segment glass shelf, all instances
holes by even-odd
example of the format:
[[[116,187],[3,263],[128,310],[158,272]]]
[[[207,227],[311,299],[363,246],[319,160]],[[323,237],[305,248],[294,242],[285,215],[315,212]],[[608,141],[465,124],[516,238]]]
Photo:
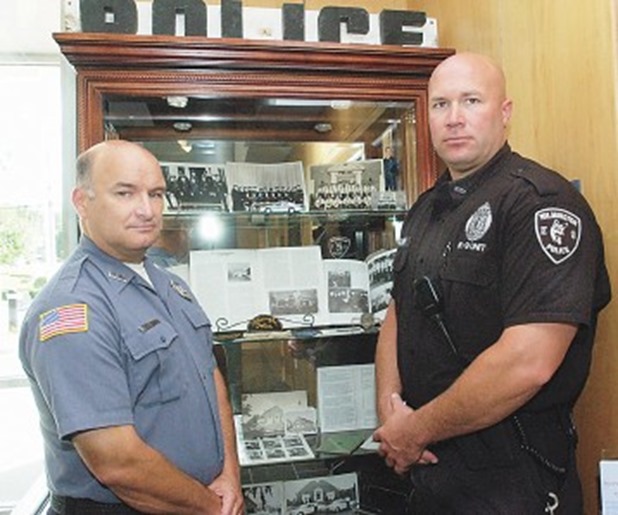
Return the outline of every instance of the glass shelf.
[[[366,329],[360,326],[339,326],[335,327],[305,327],[279,331],[245,331],[241,330],[215,333],[214,339],[217,344],[225,345],[232,344],[240,344],[248,342],[273,341],[271,340],[307,341],[319,339],[332,338],[359,335],[376,335],[379,331],[378,327],[374,326]]]
[[[402,210],[370,210],[320,211],[315,210],[288,214],[269,214],[245,212],[217,212],[213,211],[175,212],[167,212],[164,217],[164,226],[168,232],[183,233],[182,239],[188,242],[189,250],[244,249],[278,247],[294,247],[312,245],[320,246],[324,259],[354,259],[363,260],[376,251],[396,248],[406,211]]]
[[[185,222],[194,223],[196,218],[207,216],[214,216],[222,218],[244,220],[257,225],[265,224],[270,220],[280,220],[295,221],[309,219],[322,222],[335,221],[385,219],[402,219],[408,211],[404,209],[374,210],[349,210],[338,210],[328,211],[314,210],[289,213],[268,213],[234,212],[212,210],[178,211],[165,211],[164,216],[167,226],[172,227],[176,222],[180,227]]]

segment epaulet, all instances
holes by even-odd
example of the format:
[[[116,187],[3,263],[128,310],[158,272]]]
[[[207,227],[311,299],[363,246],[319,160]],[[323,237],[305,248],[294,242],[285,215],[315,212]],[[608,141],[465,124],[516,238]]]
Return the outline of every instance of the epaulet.
[[[81,275],[81,271],[88,259],[88,255],[83,255],[78,259],[74,259],[67,263],[66,264],[63,270],[62,279],[68,284],[71,291],[74,289]]]
[[[535,163],[525,163],[511,171],[511,175],[519,179],[521,179],[532,185],[540,196],[554,195],[559,192],[561,180],[559,175],[555,172],[539,165]]]

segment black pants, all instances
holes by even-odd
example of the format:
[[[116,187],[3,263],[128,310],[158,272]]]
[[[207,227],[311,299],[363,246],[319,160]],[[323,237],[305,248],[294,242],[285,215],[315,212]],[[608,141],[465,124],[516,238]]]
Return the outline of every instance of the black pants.
[[[485,514],[498,515],[544,515],[549,512],[558,515],[583,515],[583,504],[581,486],[575,464],[575,456],[571,459],[565,475],[560,475],[547,469],[525,451],[518,453],[514,462],[507,466],[472,469],[466,464],[455,444],[443,447],[437,453],[440,462],[436,465],[416,466],[411,470],[411,479],[415,489],[411,499],[410,513],[417,515],[481,515]],[[549,506],[555,506],[555,498],[559,502],[555,511],[545,511]]]

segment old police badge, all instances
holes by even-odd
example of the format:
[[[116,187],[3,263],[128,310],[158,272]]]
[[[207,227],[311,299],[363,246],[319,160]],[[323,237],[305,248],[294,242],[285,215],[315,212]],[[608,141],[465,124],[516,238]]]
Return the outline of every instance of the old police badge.
[[[580,218],[571,212],[561,208],[546,208],[535,212],[535,231],[540,245],[543,251],[555,265],[563,262],[573,255],[577,249],[580,242],[582,226]]]
[[[346,256],[351,246],[351,241],[349,237],[341,236],[333,236],[328,239],[328,251],[331,257],[338,259],[342,258]]]

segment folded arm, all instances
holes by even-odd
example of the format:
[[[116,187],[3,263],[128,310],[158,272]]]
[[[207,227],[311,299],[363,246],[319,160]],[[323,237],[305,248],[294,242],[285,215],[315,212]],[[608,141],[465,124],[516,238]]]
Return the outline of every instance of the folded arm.
[[[427,446],[433,443],[486,428],[506,418],[532,398],[552,377],[562,362],[578,328],[574,325],[555,323],[536,323],[514,326],[506,329],[496,343],[487,349],[474,360],[448,390],[417,410],[412,410],[391,394],[388,418],[382,420],[383,425],[375,432],[374,438],[381,442],[380,452],[397,472],[403,472],[415,463],[428,461],[422,456]],[[380,402],[386,403],[386,389]],[[377,369],[384,371],[386,367]]]
[[[215,376],[224,440],[224,467],[222,473],[209,485],[205,485],[179,469],[162,454],[147,444],[137,433],[132,425],[116,426],[87,431],[75,435],[72,440],[78,452],[88,468],[99,481],[108,487],[124,502],[138,510],[150,513],[241,515],[243,504],[231,411],[224,382],[220,373],[216,369]]]
[[[146,444],[131,425],[124,425],[92,430],[77,434],[73,439],[75,447],[89,469],[98,480],[110,489],[127,504],[140,511],[152,513],[204,514],[221,512],[221,500],[215,492],[180,470],[155,449]]]

